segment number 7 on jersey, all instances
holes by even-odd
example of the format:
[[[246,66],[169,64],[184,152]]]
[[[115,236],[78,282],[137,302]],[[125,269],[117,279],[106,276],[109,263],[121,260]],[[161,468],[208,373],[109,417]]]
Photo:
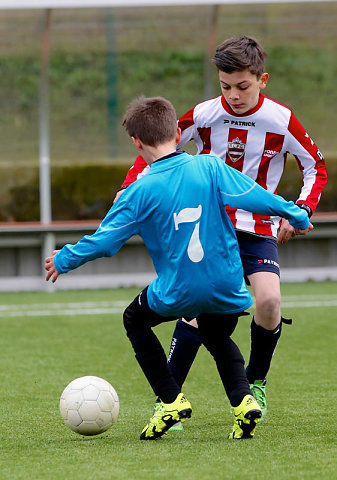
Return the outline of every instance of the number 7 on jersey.
[[[200,219],[202,212],[202,206],[200,205],[196,208],[186,208],[182,210],[178,213],[173,213],[175,228],[175,230],[179,230],[179,225],[182,223],[188,223],[197,222],[192,233],[188,246],[187,252],[189,257],[192,262],[196,263],[201,261],[204,256],[204,252],[200,240],[199,235],[200,221],[197,221]]]

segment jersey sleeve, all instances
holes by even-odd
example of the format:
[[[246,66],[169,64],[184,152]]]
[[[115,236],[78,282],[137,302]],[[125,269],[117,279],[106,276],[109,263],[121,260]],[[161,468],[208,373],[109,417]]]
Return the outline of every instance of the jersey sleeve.
[[[308,205],[313,213],[316,208],[323,190],[327,181],[327,172],[324,158],[316,145],[305,131],[303,127],[293,114],[291,114],[288,129],[288,141],[287,150],[294,156],[303,175],[303,183],[300,194],[296,203]]]
[[[233,208],[238,208],[255,213],[266,215],[274,215],[289,219],[290,224],[295,228],[306,229],[309,225],[309,218],[306,211],[296,206],[292,201],[288,202],[280,196],[267,191],[243,173],[228,166],[222,162],[219,164],[218,173],[218,182],[219,192],[224,206],[229,206]]]
[[[132,166],[128,171],[125,179],[123,183],[122,184],[121,189],[124,189],[130,185],[146,172],[148,165],[141,155],[139,155]]]
[[[179,148],[185,145],[191,140],[195,138],[196,133],[196,129],[194,121],[194,108],[184,114],[178,121],[178,126],[181,130],[182,136],[181,135],[181,140],[177,146]]]
[[[74,245],[68,244],[63,247],[56,255],[54,259],[56,269],[60,273],[66,273],[88,262],[101,257],[109,257],[114,255],[130,237],[138,233],[137,223],[134,216],[132,202],[123,200],[113,206],[103,220],[95,233],[92,236],[86,235]]]

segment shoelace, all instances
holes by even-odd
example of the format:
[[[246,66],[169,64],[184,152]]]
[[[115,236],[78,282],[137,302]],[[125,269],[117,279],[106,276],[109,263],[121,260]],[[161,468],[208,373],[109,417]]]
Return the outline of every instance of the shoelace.
[[[156,406],[154,414],[151,419],[150,422],[153,423],[158,419],[161,419],[163,415],[163,412],[165,412],[165,408],[163,404],[159,403],[158,406]]]

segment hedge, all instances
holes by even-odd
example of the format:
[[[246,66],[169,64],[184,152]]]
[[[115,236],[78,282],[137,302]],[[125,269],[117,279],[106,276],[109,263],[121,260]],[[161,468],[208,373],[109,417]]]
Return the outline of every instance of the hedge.
[[[51,171],[52,215],[53,220],[73,220],[102,218],[110,207],[114,197],[125,177],[128,167],[124,165],[91,165],[89,166],[67,167],[54,167]],[[26,169],[14,168],[7,172],[8,188],[7,192],[2,191],[2,207],[0,215],[0,221],[39,221],[39,202],[38,167]],[[296,201],[302,182],[302,178],[295,161],[290,159],[286,166],[278,192],[289,200]],[[337,159],[330,159],[327,163],[329,181],[322,195],[318,211],[337,211]]]
[[[55,167],[51,169],[52,220],[73,220],[102,218],[110,207],[117,191],[124,179],[128,168],[127,166],[106,165],[76,167]],[[20,183],[9,188],[0,215],[0,221],[38,221],[40,217],[39,200],[38,168],[20,169],[12,169],[11,175],[20,179]],[[26,182],[21,183],[23,178],[29,178]]]

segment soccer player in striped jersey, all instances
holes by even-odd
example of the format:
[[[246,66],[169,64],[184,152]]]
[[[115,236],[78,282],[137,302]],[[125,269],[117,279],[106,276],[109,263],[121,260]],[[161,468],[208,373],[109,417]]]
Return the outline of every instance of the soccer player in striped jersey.
[[[257,40],[251,37],[244,36],[227,39],[217,48],[213,61],[218,69],[221,95],[198,104],[179,119],[182,136],[178,148],[193,140],[199,153],[213,154],[223,159],[226,164],[247,175],[268,191],[276,193],[285,166],[288,152],[295,157],[303,177],[303,184],[296,203],[307,212],[310,217],[316,208],[327,179],[324,158],[314,142],[294,115],[291,109],[266,96],[262,92],[267,85],[269,75],[265,70],[265,51]],[[246,280],[252,287],[256,305],[251,327],[251,353],[246,372],[253,392],[261,407],[264,417],[267,411],[266,388],[266,378],[276,346],[280,337],[282,324],[286,320],[281,317],[281,301],[277,244],[284,244],[297,233],[287,220],[278,217],[253,213],[240,209],[228,207],[227,211],[231,219],[237,235]],[[195,321],[186,323],[183,319],[177,322],[169,355],[170,367],[178,383],[182,385],[193,362],[201,342]],[[150,168],[140,155],[129,171],[122,188],[123,189],[145,174]]]

